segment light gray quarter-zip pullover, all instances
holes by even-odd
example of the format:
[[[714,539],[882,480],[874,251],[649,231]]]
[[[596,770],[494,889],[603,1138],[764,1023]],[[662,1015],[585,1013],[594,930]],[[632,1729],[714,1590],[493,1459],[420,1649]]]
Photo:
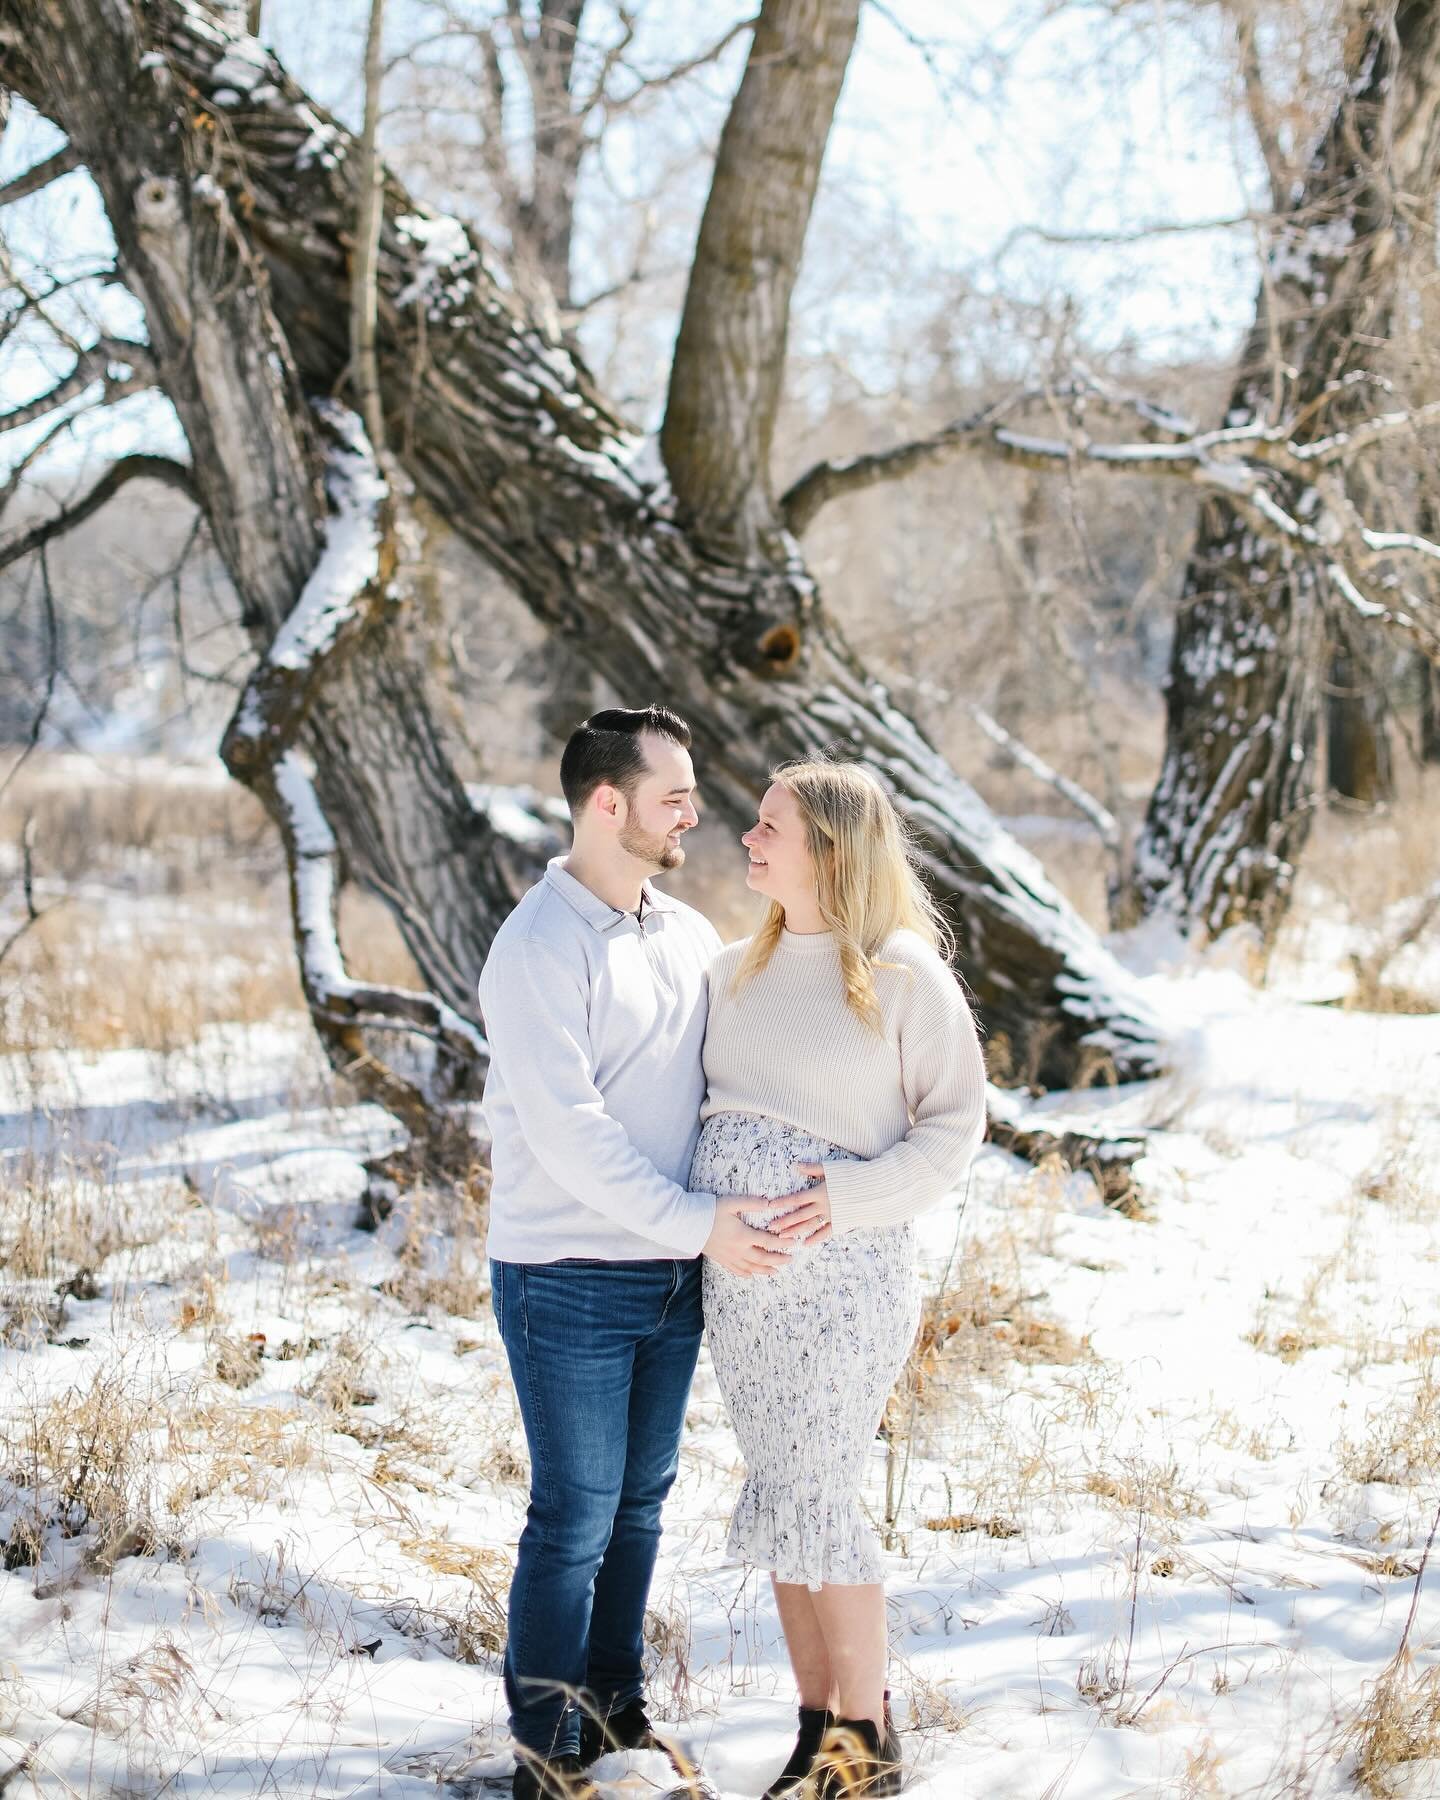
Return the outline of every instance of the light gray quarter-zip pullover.
[[[698,1255],[714,1224],[714,1196],[686,1190],[705,1089],[702,1055],[707,1013],[706,967],[721,947],[718,935],[702,914],[645,884],[642,916],[615,909],[568,873],[556,857],[498,931],[479,979],[479,1000],[491,1057],[482,1106],[492,1138],[492,1183],[487,1253],[497,1261],[545,1263],[568,1257],[622,1261]]]

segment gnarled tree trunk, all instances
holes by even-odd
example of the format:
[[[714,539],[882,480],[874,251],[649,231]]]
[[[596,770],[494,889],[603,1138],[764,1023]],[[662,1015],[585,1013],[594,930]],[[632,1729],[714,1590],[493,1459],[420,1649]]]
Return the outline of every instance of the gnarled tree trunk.
[[[156,378],[175,406],[192,452],[192,483],[242,604],[244,622],[262,661],[225,743],[231,770],[256,789],[277,821],[289,855],[302,978],[317,1026],[335,1064],[422,1134],[429,1124],[429,1098],[474,1095],[485,1048],[474,1023],[473,975],[499,919],[532,878],[549,840],[541,822],[521,820],[518,838],[497,828],[460,782],[428,693],[425,652],[405,602],[404,515],[380,483],[359,427],[348,458],[373,490],[361,500],[336,490],[337,466],[270,305],[267,277],[225,194],[200,178],[188,97],[162,62],[145,64],[131,18],[98,1],[30,14],[23,52],[7,44],[2,74],[59,123],[98,183],[127,282],[144,303]],[[431,993],[399,996],[346,982],[334,927],[340,864],[388,902]],[[418,1082],[390,1059],[400,1026],[435,1046],[435,1066]],[[334,306],[342,341],[348,316],[338,287]],[[230,40],[218,25],[211,40],[218,57]]]
[[[1181,594],[1168,683],[1166,748],[1136,855],[1133,887],[1117,909],[1121,918],[1164,908],[1189,931],[1210,935],[1244,919],[1269,936],[1288,902],[1295,859],[1304,843],[1317,797],[1316,749],[1320,681],[1325,665],[1325,572],[1316,559],[1254,532],[1224,499],[1206,501]],[[1363,378],[1373,341],[1387,336],[1396,301],[1402,239],[1408,230],[1428,230],[1440,163],[1440,7],[1432,0],[1404,0],[1371,20],[1348,88],[1267,262],[1253,324],[1225,423],[1294,421],[1287,435],[1301,443],[1333,433],[1374,406],[1374,391]],[[1276,472],[1276,496],[1293,517],[1313,510],[1302,481]]]
[[[725,816],[747,822],[773,761],[842,745],[886,779],[915,829],[932,883],[961,926],[964,969],[993,1038],[1008,1039],[1012,1065],[1051,1083],[1072,1081],[1105,1058],[1122,1078],[1156,1068],[1156,1022],[1126,974],[858,662],[825,613],[793,539],[781,529],[733,533],[733,521],[757,518],[753,493],[736,508],[681,510],[667,486],[638,472],[639,441],[612,415],[577,359],[517,310],[459,224],[428,214],[388,180],[379,247],[377,344],[389,453],[423,497],[512,583],[536,616],[574,641],[622,694],[664,697],[693,723],[704,790]],[[63,0],[24,49],[8,50],[2,74],[73,135],[99,180],[129,272],[151,315],[162,377],[189,434],[204,502],[262,645],[270,645],[316,563],[323,520],[300,393],[328,394],[347,366],[347,250],[356,211],[354,142],[259,49],[180,0],[157,0],[138,17],[152,37],[143,42],[100,0]],[[314,762],[316,792],[353,873],[391,901],[427,981],[460,1016],[474,1019],[473,977],[518,876],[496,831],[462,791],[428,709],[418,658],[384,607],[366,604],[308,700],[299,740]],[[183,229],[160,261],[144,252],[135,195],[158,169]],[[795,27],[832,59],[849,47],[827,35],[814,0],[773,0],[764,10],[780,41]],[[780,63],[796,83],[840,84],[800,53]],[[213,292],[176,282],[227,263]],[[792,197],[791,233],[809,216],[808,192]],[[747,442],[764,443],[764,423],[738,419]],[[783,312],[772,328],[766,354],[783,353]]]

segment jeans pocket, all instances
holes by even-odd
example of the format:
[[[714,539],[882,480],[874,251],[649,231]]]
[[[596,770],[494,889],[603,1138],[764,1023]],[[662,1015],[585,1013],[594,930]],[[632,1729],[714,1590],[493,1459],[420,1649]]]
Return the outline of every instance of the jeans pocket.
[[[491,1263],[491,1301],[499,1331],[503,1340],[504,1331],[502,1293],[503,1281],[503,1272],[500,1265]]]

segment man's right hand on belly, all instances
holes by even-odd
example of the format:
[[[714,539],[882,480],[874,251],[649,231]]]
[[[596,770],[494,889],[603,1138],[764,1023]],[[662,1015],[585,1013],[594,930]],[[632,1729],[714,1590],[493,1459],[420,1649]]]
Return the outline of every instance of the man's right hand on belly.
[[[790,1244],[772,1233],[750,1226],[739,1216],[741,1212],[770,1214],[774,1202],[752,1195],[717,1196],[714,1224],[701,1252],[734,1275],[772,1274],[784,1267],[790,1251]]]

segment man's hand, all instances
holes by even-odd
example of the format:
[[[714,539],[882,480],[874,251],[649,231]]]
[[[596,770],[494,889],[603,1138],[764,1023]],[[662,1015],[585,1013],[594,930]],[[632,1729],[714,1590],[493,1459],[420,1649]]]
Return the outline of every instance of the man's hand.
[[[783,1197],[772,1203],[785,1216],[776,1220],[772,1228],[775,1235],[791,1244],[817,1245],[833,1235],[829,1194],[822,1164],[796,1164],[797,1172],[818,1184]]]
[[[742,1212],[769,1212],[775,1203],[755,1196],[717,1197],[714,1224],[701,1252],[735,1275],[773,1274],[786,1265],[790,1247],[771,1231],[752,1228],[738,1216]]]

